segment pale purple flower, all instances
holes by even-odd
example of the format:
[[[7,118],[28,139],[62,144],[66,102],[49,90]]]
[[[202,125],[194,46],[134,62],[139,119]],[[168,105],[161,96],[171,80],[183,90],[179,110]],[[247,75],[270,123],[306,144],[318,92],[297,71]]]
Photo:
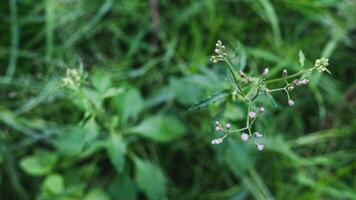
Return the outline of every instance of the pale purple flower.
[[[211,144],[219,144],[223,142],[223,138],[218,138],[213,140],[212,139]]]
[[[245,133],[244,132],[241,136],[241,138],[243,141],[247,141],[249,137],[249,135]]]
[[[217,132],[221,131],[221,128],[218,126],[216,126],[215,129]]]
[[[296,103],[292,100],[288,100],[288,105],[290,106],[292,106]]]
[[[248,114],[250,118],[255,118],[256,116],[256,112],[252,111],[251,110]]]
[[[257,148],[260,152],[261,151],[264,149],[264,145],[262,144],[257,144]]]

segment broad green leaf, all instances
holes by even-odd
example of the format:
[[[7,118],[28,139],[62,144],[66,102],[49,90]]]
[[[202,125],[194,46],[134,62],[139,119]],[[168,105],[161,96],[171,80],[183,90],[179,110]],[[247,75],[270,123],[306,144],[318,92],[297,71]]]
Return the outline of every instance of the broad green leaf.
[[[53,194],[61,194],[64,190],[64,180],[62,176],[58,174],[52,174],[48,176],[47,176],[42,185],[43,189],[46,193]]]
[[[220,92],[210,97],[209,97],[202,101],[192,106],[188,109],[188,113],[193,112],[199,111],[205,109],[209,106],[213,104],[221,102],[225,100],[227,96],[231,95],[230,94],[229,90],[224,90]]]
[[[303,54],[302,50],[299,50],[299,61],[302,67],[304,67],[305,57],[304,52]]]
[[[130,88],[124,93],[120,95],[119,95],[113,99],[113,103],[115,107],[115,108],[121,115],[121,123],[126,124],[129,119],[132,118],[136,118],[139,113],[143,110],[144,106],[144,101],[139,92],[136,88]]]
[[[82,139],[85,137],[85,133],[84,129],[77,127],[72,127],[65,130],[55,137],[52,141],[53,145],[58,149],[59,153],[60,153],[66,156],[74,156],[80,154],[84,146],[84,142],[86,142]]]
[[[110,200],[110,197],[106,194],[104,190],[100,188],[95,188],[91,190],[90,190],[88,194],[85,196],[84,200]]]
[[[107,151],[109,155],[111,162],[115,168],[118,173],[119,171],[119,173],[123,171],[125,163],[125,158],[124,156],[126,152],[126,145],[120,135],[114,134],[112,132],[110,139],[109,141],[108,139]]]
[[[126,174],[120,174],[116,180],[111,184],[109,189],[111,196],[112,194],[113,199],[135,200],[137,199],[138,193],[138,189],[136,183],[131,179],[129,175],[125,173]]]
[[[99,93],[103,93],[110,87],[111,83],[111,74],[105,71],[99,70],[101,71],[97,70],[91,77],[93,85],[95,88]]]
[[[144,161],[137,158],[133,161],[135,162],[136,170],[136,174],[135,179],[137,183],[139,188],[141,189],[148,199],[153,200],[159,200],[166,199],[166,177],[158,166],[148,161]]]
[[[152,116],[145,119],[138,126],[131,128],[128,132],[133,134],[137,134],[144,137],[148,138],[154,141],[161,142],[168,142],[177,138],[185,134],[186,129],[182,122],[175,118],[170,116],[164,116],[159,115],[155,116]]]
[[[85,143],[91,143],[95,140],[99,133],[99,127],[96,122],[95,119],[95,117],[91,117],[85,124],[84,126],[85,134],[85,138],[84,136]]]
[[[39,176],[44,175],[50,173],[58,159],[57,155],[47,151],[41,150],[37,150],[33,155],[25,157],[20,160],[20,166],[27,174],[35,176]]]
[[[174,92],[174,95],[175,97],[180,103],[185,104],[192,104],[195,102],[197,102],[202,94],[202,91],[197,84],[194,84],[190,78],[184,78],[182,79],[171,79],[170,82],[170,87],[169,85],[170,90]]]

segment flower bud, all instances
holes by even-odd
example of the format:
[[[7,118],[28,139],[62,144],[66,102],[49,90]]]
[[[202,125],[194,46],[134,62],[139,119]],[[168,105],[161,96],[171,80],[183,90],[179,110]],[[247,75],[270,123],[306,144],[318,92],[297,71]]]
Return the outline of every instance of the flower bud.
[[[227,128],[225,129],[230,129],[231,128],[231,124],[230,123],[226,123],[225,127]]]
[[[265,109],[264,107],[260,107],[259,110],[260,113],[262,113],[266,110]]]
[[[268,75],[269,69],[267,68],[265,68],[262,74],[263,77],[266,77]]]
[[[287,77],[288,76],[288,72],[285,68],[282,73],[282,77]]]
[[[290,86],[287,87],[288,92],[289,91],[291,91],[295,88],[294,87],[290,85]]]
[[[215,129],[215,131],[219,132],[220,130],[221,132],[221,128],[218,126],[216,126]]]
[[[244,72],[240,71],[239,70],[239,74],[242,78],[246,78],[246,74]]]
[[[288,105],[290,106],[292,106],[296,103],[292,100],[288,100]]]
[[[223,138],[218,138],[213,140],[212,139],[211,144],[219,144],[223,142]]]
[[[262,144],[257,144],[257,148],[260,152],[261,151],[264,149],[264,145]]]
[[[256,132],[255,131],[254,136],[258,138],[263,137],[263,135],[258,132]]]

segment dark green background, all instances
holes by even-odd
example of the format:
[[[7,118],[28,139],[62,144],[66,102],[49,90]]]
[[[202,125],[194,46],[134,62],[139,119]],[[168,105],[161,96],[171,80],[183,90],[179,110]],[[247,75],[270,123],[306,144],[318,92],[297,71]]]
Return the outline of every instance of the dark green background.
[[[3,0],[0,6],[0,199],[124,199],[356,199],[356,172],[355,124],[356,2],[352,0],[226,0],[158,1],[159,22],[157,28],[152,28],[150,1],[135,0]],[[257,77],[265,67],[270,67],[270,77],[278,77],[285,67],[291,73],[299,71],[298,52],[301,48],[306,56],[306,66],[312,67],[315,59],[329,56],[331,75],[316,73],[307,87],[299,88],[291,94],[296,106],[288,107],[284,94],[275,95],[277,107],[262,99],[258,103],[265,106],[266,112],[256,123],[256,128],[267,137],[265,151],[257,152],[253,144],[243,144],[238,137],[230,137],[222,145],[213,146],[209,141],[222,135],[214,131],[214,120],[230,121],[234,128],[242,127],[246,107],[242,103],[229,101],[211,106],[208,110],[187,114],[189,106],[228,87],[224,65],[210,63],[209,58],[219,38],[233,55],[236,47],[244,48],[247,56],[244,72]],[[61,80],[67,68],[77,68],[82,64],[88,76],[84,91],[100,110],[93,117],[83,103],[83,99],[74,92],[63,87]]]

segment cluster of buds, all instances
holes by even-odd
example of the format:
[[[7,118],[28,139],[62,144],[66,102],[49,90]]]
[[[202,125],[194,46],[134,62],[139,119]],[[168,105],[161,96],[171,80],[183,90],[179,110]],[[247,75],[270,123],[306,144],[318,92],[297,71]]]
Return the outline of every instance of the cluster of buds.
[[[211,61],[214,63],[216,63],[220,61],[224,61],[224,57],[227,56],[226,49],[225,47],[220,40],[218,40],[215,46],[216,46],[215,50],[214,51],[215,53],[216,54],[211,56]]]
[[[223,137],[218,138],[211,141],[212,144],[218,144],[222,143],[225,138],[230,134],[236,132],[240,132],[246,130],[249,132],[242,132],[241,135],[241,140],[245,142],[249,140],[250,137],[253,138],[253,142],[255,143],[257,150],[261,150],[260,151],[264,149],[264,145],[256,143],[255,139],[263,137],[262,133],[256,132],[252,134],[251,129],[254,122],[260,113],[264,113],[265,109],[264,107],[260,107],[257,112],[253,111],[248,112],[247,115],[248,115],[247,122],[247,126],[244,128],[236,130],[229,130],[231,129],[231,125],[230,123],[226,123],[224,127],[223,127],[219,121],[215,121],[215,130],[219,132],[221,131],[225,133]]]
[[[306,85],[310,82],[309,81],[308,79],[304,79],[300,80],[299,79],[295,79],[293,82],[293,85],[296,86]]]
[[[85,76],[82,72],[74,68],[73,69],[67,68],[66,72],[66,76],[63,78],[62,79],[63,84],[69,87],[80,87],[80,85],[84,82]]]
[[[235,90],[232,92],[233,96],[233,100],[235,100],[237,95],[241,95],[240,99],[248,105],[248,110],[246,122],[246,127],[240,129],[232,130],[230,122],[222,126],[219,121],[215,123],[215,130],[218,132],[224,132],[223,137],[215,139],[210,143],[215,144],[219,144],[223,142],[224,138],[233,133],[240,132],[241,136],[241,140],[245,142],[252,139],[252,140],[256,146],[257,150],[264,150],[264,144],[256,143],[260,137],[264,136],[258,132],[252,132],[251,129],[253,124],[260,113],[264,112],[264,108],[262,107],[255,111],[251,110],[252,103],[260,94],[271,95],[272,92],[280,91],[285,92],[288,98],[288,105],[292,106],[296,103],[291,99],[290,92],[296,87],[309,84],[309,80],[305,78],[309,76],[312,71],[316,70],[320,72],[326,71],[330,73],[326,67],[329,65],[329,60],[326,58],[317,59],[313,68],[305,69],[294,74],[288,75],[287,69],[283,69],[281,77],[276,79],[266,80],[269,72],[269,67],[265,67],[259,78],[254,78],[250,77],[240,70],[239,75],[240,79],[236,77],[232,66],[232,62],[227,55],[225,47],[219,39],[215,46],[214,55],[210,57],[212,62],[216,63],[220,61],[226,62],[234,79],[234,83],[231,82],[232,87],[238,86],[240,93]],[[257,89],[255,95],[251,98],[249,98],[252,90],[246,96],[243,89],[245,85],[250,85]],[[267,86],[268,83],[278,82],[283,81],[287,84],[282,87],[268,89]],[[304,55],[300,50],[299,55],[301,65],[304,66]],[[290,83],[289,80],[294,77],[298,77],[302,74],[302,78],[297,78]],[[247,84],[241,86],[241,83],[247,83]]]
[[[315,61],[315,65],[314,65],[316,69],[320,72],[328,71],[330,73],[326,67],[329,65],[329,59],[327,58],[321,57],[323,58],[318,59]]]

